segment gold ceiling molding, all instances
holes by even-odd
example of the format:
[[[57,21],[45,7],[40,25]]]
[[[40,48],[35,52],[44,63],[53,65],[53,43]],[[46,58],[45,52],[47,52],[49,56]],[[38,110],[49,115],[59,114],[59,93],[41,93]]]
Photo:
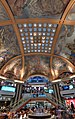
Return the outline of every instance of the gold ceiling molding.
[[[6,20],[4,21],[0,21],[0,26],[10,25],[14,24],[12,22],[12,20]]]
[[[28,19],[15,19],[16,24],[17,24],[21,23],[19,24],[27,23],[34,23],[34,22],[38,23],[42,21],[42,23],[49,23],[56,24],[60,24],[60,20],[58,20],[47,18],[33,18],[35,19],[31,18],[26,18]],[[13,24],[12,20],[3,20],[5,21],[0,21],[0,26],[10,25],[14,25]],[[75,20],[64,20],[63,23],[65,25],[75,25]]]
[[[64,20],[64,23],[62,24],[69,25],[75,25],[75,20]]]
[[[23,23],[21,24],[26,23],[46,23],[59,24],[60,20],[59,19],[55,19],[45,18],[28,18],[24,19],[15,19],[16,23]]]

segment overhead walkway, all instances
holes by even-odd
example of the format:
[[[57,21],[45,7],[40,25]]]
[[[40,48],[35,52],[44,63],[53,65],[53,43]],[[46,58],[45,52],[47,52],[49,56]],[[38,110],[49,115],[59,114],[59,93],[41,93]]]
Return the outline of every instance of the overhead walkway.
[[[47,101],[56,107],[56,106],[60,105],[59,104],[63,106],[65,105],[60,102],[57,102],[59,101],[55,99],[57,98],[53,98],[55,97],[48,94],[47,94],[43,96],[34,97],[30,96],[30,95],[25,97],[24,95],[24,98],[20,99],[17,103],[13,104],[13,106],[11,106],[11,112],[15,112],[18,111],[27,104],[31,101],[38,101],[36,102],[41,101]]]

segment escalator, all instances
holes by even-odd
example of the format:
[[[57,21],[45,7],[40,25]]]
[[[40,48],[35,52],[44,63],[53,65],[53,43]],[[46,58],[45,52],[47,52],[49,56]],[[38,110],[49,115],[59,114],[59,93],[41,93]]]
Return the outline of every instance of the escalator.
[[[30,101],[30,97],[26,97],[19,100],[19,101],[12,106],[11,107],[11,112],[15,112],[19,110]]]
[[[62,107],[60,108],[65,108],[66,110],[66,105],[59,100],[57,100],[54,96],[49,94],[48,92],[46,95],[48,99],[55,103],[55,105]]]

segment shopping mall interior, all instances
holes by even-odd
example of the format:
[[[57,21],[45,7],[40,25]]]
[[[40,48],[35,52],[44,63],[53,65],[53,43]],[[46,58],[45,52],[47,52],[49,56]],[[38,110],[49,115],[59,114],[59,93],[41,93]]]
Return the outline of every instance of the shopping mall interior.
[[[75,0],[0,0],[0,119],[75,119]]]

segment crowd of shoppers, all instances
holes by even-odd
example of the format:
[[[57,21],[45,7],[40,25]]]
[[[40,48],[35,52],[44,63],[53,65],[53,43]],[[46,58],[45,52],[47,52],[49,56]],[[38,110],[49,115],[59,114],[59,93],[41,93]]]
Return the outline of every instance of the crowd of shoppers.
[[[66,110],[60,107],[56,107],[52,108],[45,106],[44,108],[42,105],[38,107],[36,106],[31,107],[33,108],[29,107],[27,109],[27,107],[24,109],[22,109],[16,112],[12,112],[8,111],[8,113],[5,109],[2,113],[1,111],[1,116],[2,114],[4,118],[1,118],[0,116],[0,119],[29,119],[28,115],[30,114],[37,113],[46,113],[51,115],[52,116],[48,119],[75,119],[73,116],[73,115],[75,112],[74,108],[71,106],[73,105],[72,103],[70,108],[69,106]]]

